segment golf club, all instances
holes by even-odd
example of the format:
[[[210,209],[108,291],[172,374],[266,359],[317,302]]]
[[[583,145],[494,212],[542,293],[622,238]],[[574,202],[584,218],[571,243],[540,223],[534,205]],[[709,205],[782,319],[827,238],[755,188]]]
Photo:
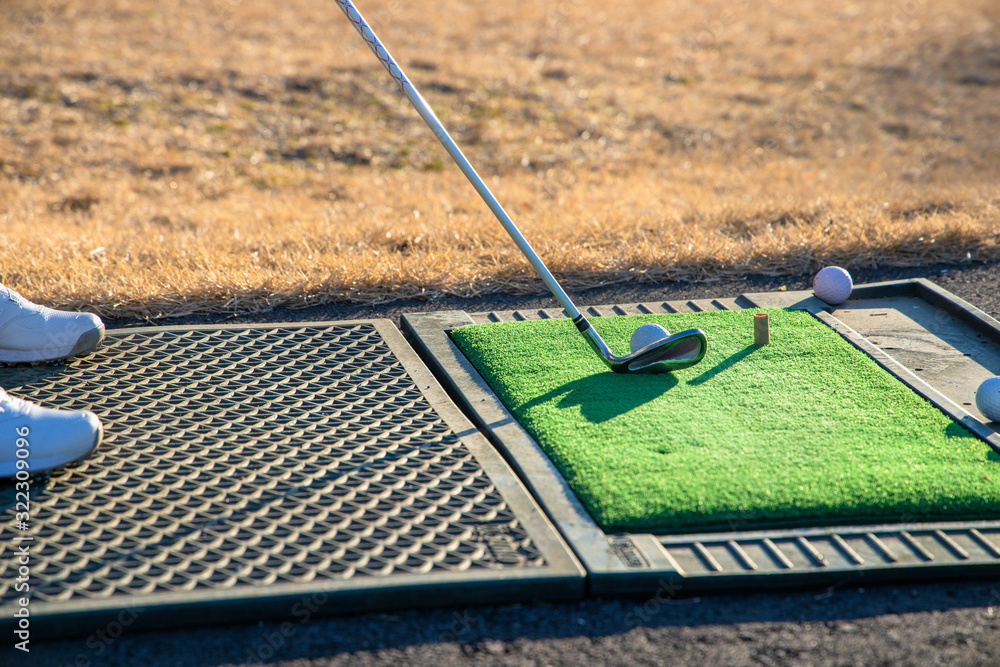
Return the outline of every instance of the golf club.
[[[597,352],[612,371],[622,373],[648,373],[669,372],[693,366],[703,358],[707,350],[707,338],[700,329],[690,329],[649,344],[625,356],[614,355],[583,314],[575,306],[483,181],[423,98],[350,0],[335,0],[355,28],[419,114],[476,190],[563,308],[592,348]]]

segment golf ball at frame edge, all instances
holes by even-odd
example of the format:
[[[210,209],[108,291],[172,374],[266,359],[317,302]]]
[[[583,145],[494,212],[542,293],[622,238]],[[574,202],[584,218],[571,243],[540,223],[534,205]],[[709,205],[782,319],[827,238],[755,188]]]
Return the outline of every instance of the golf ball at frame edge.
[[[668,338],[670,334],[666,328],[658,324],[652,323],[648,323],[640,326],[632,333],[630,340],[630,348],[633,353],[640,349],[660,340]]]
[[[813,281],[813,289],[816,296],[831,305],[836,305],[844,302],[849,298],[853,289],[853,282],[849,273],[843,268],[835,266],[829,266],[818,272]]]
[[[983,415],[989,420],[995,422],[1000,422],[1000,376],[986,379],[978,388],[975,397],[976,406]]]

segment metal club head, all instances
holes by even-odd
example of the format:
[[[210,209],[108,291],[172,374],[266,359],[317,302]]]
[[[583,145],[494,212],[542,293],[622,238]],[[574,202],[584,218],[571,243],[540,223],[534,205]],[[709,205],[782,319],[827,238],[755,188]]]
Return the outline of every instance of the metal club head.
[[[623,358],[619,357],[608,365],[616,372],[641,373],[656,373],[671,372],[690,367],[700,362],[707,352],[707,337],[701,329],[689,329],[652,343]]]
[[[672,372],[690,367],[700,362],[706,354],[708,344],[706,334],[701,329],[691,329],[674,334],[666,338],[653,342],[626,356],[619,356],[612,354],[607,346],[583,315],[574,320],[579,330],[613,372],[623,373],[646,374]]]

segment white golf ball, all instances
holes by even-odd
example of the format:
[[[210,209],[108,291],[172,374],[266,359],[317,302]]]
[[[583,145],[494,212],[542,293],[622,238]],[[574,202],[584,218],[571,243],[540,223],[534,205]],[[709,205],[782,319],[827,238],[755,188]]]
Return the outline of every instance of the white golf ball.
[[[1000,375],[986,380],[978,387],[975,397],[976,406],[983,415],[989,420],[995,422],[1000,422]]]
[[[816,296],[831,305],[836,305],[844,302],[849,298],[853,289],[853,282],[849,273],[841,267],[831,266],[823,269],[815,275],[813,282],[813,289]]]
[[[630,348],[633,353],[640,349],[660,340],[667,339],[670,335],[669,331],[661,325],[653,323],[649,323],[639,326],[632,334],[630,340]]]

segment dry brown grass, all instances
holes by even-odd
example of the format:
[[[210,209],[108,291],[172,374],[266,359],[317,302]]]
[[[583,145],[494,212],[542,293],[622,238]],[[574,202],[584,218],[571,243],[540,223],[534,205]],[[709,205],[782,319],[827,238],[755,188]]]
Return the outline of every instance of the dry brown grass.
[[[557,276],[571,289],[621,281],[706,278],[747,273],[795,274],[832,262],[851,267],[992,259],[1000,256],[1000,40],[1000,10],[995,0],[851,3],[726,0],[600,3],[593,0],[491,2],[360,0],[365,13]],[[335,300],[380,301],[404,296],[541,290],[530,269],[332,2],[49,0],[0,5],[0,281],[46,303],[116,315],[153,316],[308,305]]]

